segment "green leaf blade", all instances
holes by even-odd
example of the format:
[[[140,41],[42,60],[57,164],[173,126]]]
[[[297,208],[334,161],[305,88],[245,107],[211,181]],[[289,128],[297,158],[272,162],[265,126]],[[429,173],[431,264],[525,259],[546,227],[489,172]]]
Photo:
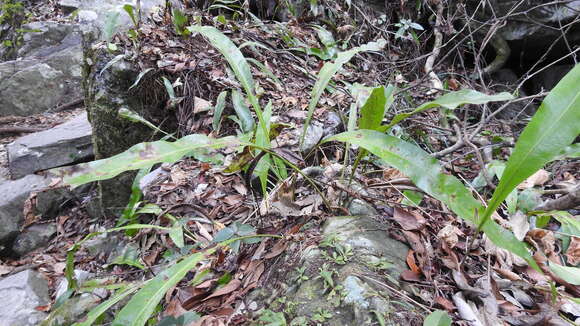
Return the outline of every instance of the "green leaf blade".
[[[485,212],[482,217],[480,225],[487,222],[499,206],[516,186],[552,160],[560,155],[565,148],[570,145],[580,133],[580,65],[576,65],[556,86],[543,101],[537,112],[522,133],[517,142],[513,152],[508,161],[504,172],[499,184],[494,193]]]
[[[357,54],[361,52],[372,51],[376,51],[380,50],[384,47],[386,42],[384,40],[380,40],[380,42],[371,42],[366,44],[338,54],[336,60],[333,62],[329,62],[324,65],[319,72],[317,80],[311,92],[311,99],[309,103],[307,115],[300,142],[302,143],[316,107],[329,82],[336,73],[342,66],[353,58]]]
[[[389,129],[403,120],[418,113],[437,107],[443,107],[449,110],[453,110],[462,105],[467,104],[483,104],[495,101],[503,101],[513,99],[513,96],[507,92],[491,95],[484,94],[474,90],[466,89],[448,93],[430,102],[425,103],[410,112],[406,113],[397,114],[385,128]]]
[[[424,319],[423,326],[450,326],[452,322],[452,321],[447,312],[440,310],[435,310],[428,316]]]
[[[394,87],[390,84],[387,88],[380,86],[373,89],[369,97],[361,109],[361,116],[359,122],[359,129],[379,130],[386,111],[388,102],[392,102],[392,98]]]
[[[117,315],[112,324],[114,326],[141,326],[145,325],[147,321],[153,313],[156,307],[162,299],[167,291],[181,280],[191,270],[209,254],[213,250],[209,250],[207,254],[197,253],[190,256],[179,263],[163,271],[159,275],[147,282],[145,286],[133,296],[130,300]]]
[[[49,171],[52,173],[63,178],[63,183],[75,187],[86,183],[113,178],[123,172],[128,171],[146,168],[158,163],[173,163],[185,156],[193,156],[197,158],[207,158],[206,154],[207,150],[235,145],[239,145],[239,141],[233,137],[226,137],[218,139],[214,139],[200,134],[194,134],[182,138],[174,142],[163,141],[149,142],[141,143],[133,146],[124,152],[108,158],[80,164],[69,167],[57,168]]]
[[[460,217],[473,223],[477,223],[477,216],[483,213],[484,208],[471,194],[463,184],[463,183],[453,176],[442,173],[441,168],[437,160],[418,147],[395,137],[370,130],[360,130],[353,132],[346,132],[327,138],[322,142],[337,141],[347,142],[359,146],[379,157],[408,176],[415,184],[421,190],[444,203]],[[516,239],[512,232],[502,229],[496,222],[492,221],[484,226],[483,230],[489,238],[496,245],[512,252],[526,260],[532,267],[538,268],[535,262],[524,244]]]

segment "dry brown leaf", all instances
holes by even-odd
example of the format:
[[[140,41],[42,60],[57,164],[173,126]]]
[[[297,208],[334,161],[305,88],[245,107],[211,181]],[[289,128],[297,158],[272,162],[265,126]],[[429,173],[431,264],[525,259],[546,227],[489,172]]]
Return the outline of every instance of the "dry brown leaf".
[[[266,259],[270,259],[276,257],[286,250],[288,243],[284,241],[278,241],[273,247],[270,251],[270,252],[263,257]]]
[[[5,275],[11,272],[14,268],[9,266],[4,265],[0,265],[0,276]]]
[[[572,236],[571,239],[570,243],[565,255],[566,255],[567,261],[569,265],[574,266],[580,263],[580,237],[576,237]]]
[[[523,190],[524,189],[533,188],[531,187],[542,185],[549,180],[550,175],[549,174],[546,170],[542,169],[541,169],[529,177],[523,182],[517,186],[517,189]]]
[[[449,248],[454,248],[458,242],[459,240],[459,236],[463,236],[464,234],[460,229],[455,226],[451,224],[448,224],[442,229],[438,232],[437,237],[443,240],[447,244]]]
[[[530,228],[530,224],[526,215],[522,211],[517,211],[516,213],[510,216],[510,220],[509,222],[511,226],[513,232],[515,237],[522,242]]]
[[[167,305],[164,312],[164,316],[169,316],[178,317],[187,312],[187,310],[182,307],[180,300],[179,300],[177,295],[172,298]]]
[[[405,281],[413,282],[417,282],[422,280],[421,278],[421,274],[417,272],[410,270],[405,270],[400,274],[400,278]]]
[[[451,312],[455,310],[455,307],[453,303],[449,300],[443,297],[439,296],[438,295],[435,299],[435,303],[444,308],[446,311]]]
[[[396,222],[400,224],[403,229],[407,231],[418,230],[422,229],[426,222],[423,216],[416,212],[409,212],[405,210],[395,207],[394,211],[393,218]]]
[[[251,269],[251,277],[247,278],[245,282],[244,283],[244,288],[248,287],[249,285],[253,283],[257,283],[260,278],[264,272],[265,270],[265,266],[263,262],[259,262],[256,266],[256,267]]]
[[[409,250],[408,255],[407,253],[406,261],[408,265],[411,270],[412,271],[419,274],[421,273],[421,269],[417,266],[414,255],[414,251],[413,250]]]
[[[224,287],[220,288],[208,297],[203,300],[204,301],[231,293],[239,288],[241,284],[240,280],[236,279],[232,280],[226,285]]]
[[[237,182],[239,183],[236,183],[232,186],[240,195],[245,196],[248,194],[248,191],[245,185],[241,183]]]
[[[21,228],[21,231],[25,229],[27,227],[35,223],[40,217],[40,216],[35,214],[36,202],[36,193],[32,193],[26,200],[24,203],[23,212],[24,218],[24,222]]]

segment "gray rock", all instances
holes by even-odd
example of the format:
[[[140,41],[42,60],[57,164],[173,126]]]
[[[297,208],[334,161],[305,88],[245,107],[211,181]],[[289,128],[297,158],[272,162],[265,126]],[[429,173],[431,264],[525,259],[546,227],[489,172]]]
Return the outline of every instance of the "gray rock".
[[[22,256],[30,252],[47,244],[56,232],[57,231],[56,226],[53,222],[49,224],[36,224],[29,227],[23,232],[18,235],[15,240],[12,246],[12,251],[18,256]]]
[[[71,325],[86,315],[86,313],[99,304],[103,299],[93,293],[82,293],[81,295],[75,296],[67,300],[64,304],[53,311],[50,314],[39,326],[52,326]]]
[[[79,286],[80,286],[87,280],[91,277],[93,276],[93,274],[89,272],[83,270],[75,269],[74,272],[74,277],[76,280]],[[63,276],[59,283],[55,292],[55,298],[58,298],[66,292],[68,288],[69,283],[67,279]]]
[[[56,70],[44,63],[40,63],[18,72],[0,84],[0,105],[3,115],[19,115],[24,116],[42,112],[59,104],[62,100],[71,96],[67,91],[66,84],[66,78],[63,72]]]
[[[70,13],[77,9],[81,6],[81,2],[78,0],[59,0],[58,3],[58,4],[66,13]]]
[[[542,71],[532,78],[532,87],[534,90],[534,92],[549,91],[557,85],[558,83],[573,67],[572,65],[556,65]]]
[[[8,150],[9,168],[13,177],[18,177],[35,172],[69,164],[89,159],[93,154],[92,137],[92,129],[90,124],[87,119],[87,114],[85,112],[71,120],[49,130],[27,135],[18,139],[14,142],[8,145]]]
[[[0,305],[0,325],[21,326],[36,326],[46,317],[46,313],[37,310],[34,308],[49,304],[48,285],[47,281],[41,277],[40,273],[30,270],[26,270],[0,280],[0,297],[4,298],[2,305]]]
[[[21,179],[10,181],[4,181],[0,186],[0,245],[5,245],[13,239],[17,234],[24,220],[23,211],[24,203],[31,193],[42,190],[50,184],[50,179],[36,175],[29,175]]]
[[[301,152],[306,153],[310,152],[320,141],[324,134],[324,127],[320,124],[316,122],[312,122],[309,126],[306,132],[303,143],[300,147]],[[300,135],[303,129],[302,128],[298,129]]]
[[[294,310],[290,317],[297,322],[304,319],[309,320],[318,312],[322,310],[330,313],[332,317],[324,322],[325,325],[376,325],[376,313],[382,315],[389,325],[410,324],[414,321],[420,324],[423,319],[422,314],[397,303],[397,296],[391,293],[374,280],[381,280],[388,279],[391,287],[398,292],[403,291],[403,285],[398,281],[400,273],[407,268],[404,260],[409,248],[404,244],[391,238],[382,229],[381,224],[368,217],[335,217],[329,219],[324,226],[323,231],[325,237],[334,239],[331,246],[323,248],[313,247],[303,252],[300,263],[308,279],[288,288],[286,292],[286,301],[292,303]],[[350,254],[346,255],[346,262],[336,263],[328,258],[340,252],[338,248],[349,248]],[[321,270],[331,276],[334,283],[333,288],[320,277]]]
[[[324,131],[323,136],[325,137],[334,135],[343,127],[342,125],[342,121],[340,115],[333,111],[328,111],[325,117],[324,124]]]
[[[377,210],[369,203],[363,200],[359,199],[354,199],[349,203],[348,208],[349,213],[353,215],[368,216],[377,216],[378,214]]]
[[[0,105],[3,109],[0,115],[29,115],[43,112],[60,104],[67,103],[81,96],[81,66],[82,60],[81,37],[79,26],[75,24],[64,24],[52,22],[34,22],[23,26],[24,29],[32,31],[24,34],[21,48],[17,50],[18,59],[0,64]]]
[[[52,55],[68,48],[77,46],[80,52],[81,34],[77,24],[67,24],[45,21],[39,21],[23,25],[23,28],[29,31],[23,35],[23,45],[18,51],[18,57],[23,58],[46,58]]]

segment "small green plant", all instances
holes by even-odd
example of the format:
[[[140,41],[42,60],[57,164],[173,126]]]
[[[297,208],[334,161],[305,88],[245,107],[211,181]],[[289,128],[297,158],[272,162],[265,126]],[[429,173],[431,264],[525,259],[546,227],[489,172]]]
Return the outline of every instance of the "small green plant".
[[[11,59],[16,56],[16,51],[22,44],[24,33],[35,32],[35,31],[21,28],[21,26],[27,22],[29,14],[21,1],[11,0],[0,0],[0,25],[6,26],[9,28],[4,28],[0,33],[0,41],[3,47],[8,50],[4,53],[4,59]]]
[[[517,142],[513,153],[508,161],[498,186],[486,207],[476,200],[462,182],[452,176],[442,173],[440,164],[428,154],[415,145],[377,131],[367,130],[348,132],[325,139],[324,142],[336,140],[356,144],[376,155],[408,176],[421,190],[444,203],[460,217],[473,223],[481,230],[498,246],[514,253],[523,258],[535,269],[540,270],[524,243],[516,239],[513,233],[499,226],[491,217],[498,207],[519,184],[547,163],[560,155],[574,140],[580,133],[580,96],[580,65],[576,65],[560,82],[544,100],[539,109],[521,135]],[[431,107],[442,106],[448,109],[456,108],[459,104],[471,101],[476,103],[490,100],[489,96],[472,91],[465,91],[458,97],[458,92],[447,94],[437,100],[423,105],[409,113],[399,114],[387,125],[387,129],[411,115]],[[503,96],[499,93],[495,98]]]
[[[266,308],[261,314],[258,320],[261,322],[260,325],[269,326],[286,326],[287,324],[284,314],[281,312],[275,312],[271,310],[267,309]]]
[[[295,271],[298,275],[296,276],[294,280],[299,284],[307,280],[309,280],[309,277],[305,275],[306,269],[306,267],[304,266],[302,267],[296,268]]]
[[[395,35],[395,39],[404,38],[404,39],[413,40],[417,43],[419,43],[419,39],[415,31],[422,31],[425,29],[419,24],[411,21],[407,19],[401,19],[400,22],[395,24],[398,29]]]
[[[322,308],[318,308],[312,317],[312,320],[317,322],[319,323],[323,323],[327,320],[331,318],[332,318],[332,313]]]
[[[175,31],[178,35],[185,36],[189,35],[191,33],[185,28],[188,23],[189,23],[186,15],[178,9],[174,8],[172,11],[172,21],[174,28]]]

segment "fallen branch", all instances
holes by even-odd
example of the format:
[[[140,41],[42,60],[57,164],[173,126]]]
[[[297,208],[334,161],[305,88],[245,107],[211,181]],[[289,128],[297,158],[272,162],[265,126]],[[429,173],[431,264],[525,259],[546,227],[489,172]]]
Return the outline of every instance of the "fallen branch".
[[[15,116],[7,116],[5,117],[0,117],[0,124],[5,124],[17,122],[24,120],[25,120],[25,117]]]
[[[580,184],[575,189],[568,193],[568,194],[553,200],[548,201],[540,205],[535,209],[539,210],[549,211],[556,210],[566,210],[574,208],[580,206]]]
[[[32,133],[41,131],[46,130],[41,128],[25,127],[3,127],[5,128],[0,128],[0,135],[5,134],[13,134],[28,133]]]
[[[54,112],[58,112],[65,111],[71,109],[72,109],[84,103],[84,98],[79,98],[67,103],[63,104],[54,108],[52,111]]]
[[[429,76],[431,83],[432,91],[435,92],[440,89],[443,89],[443,85],[441,81],[433,70],[433,66],[436,59],[439,55],[442,43],[443,36],[440,30],[442,23],[443,10],[443,6],[441,0],[437,4],[436,20],[434,30],[435,39],[431,55],[427,59],[424,67],[425,73]]]

